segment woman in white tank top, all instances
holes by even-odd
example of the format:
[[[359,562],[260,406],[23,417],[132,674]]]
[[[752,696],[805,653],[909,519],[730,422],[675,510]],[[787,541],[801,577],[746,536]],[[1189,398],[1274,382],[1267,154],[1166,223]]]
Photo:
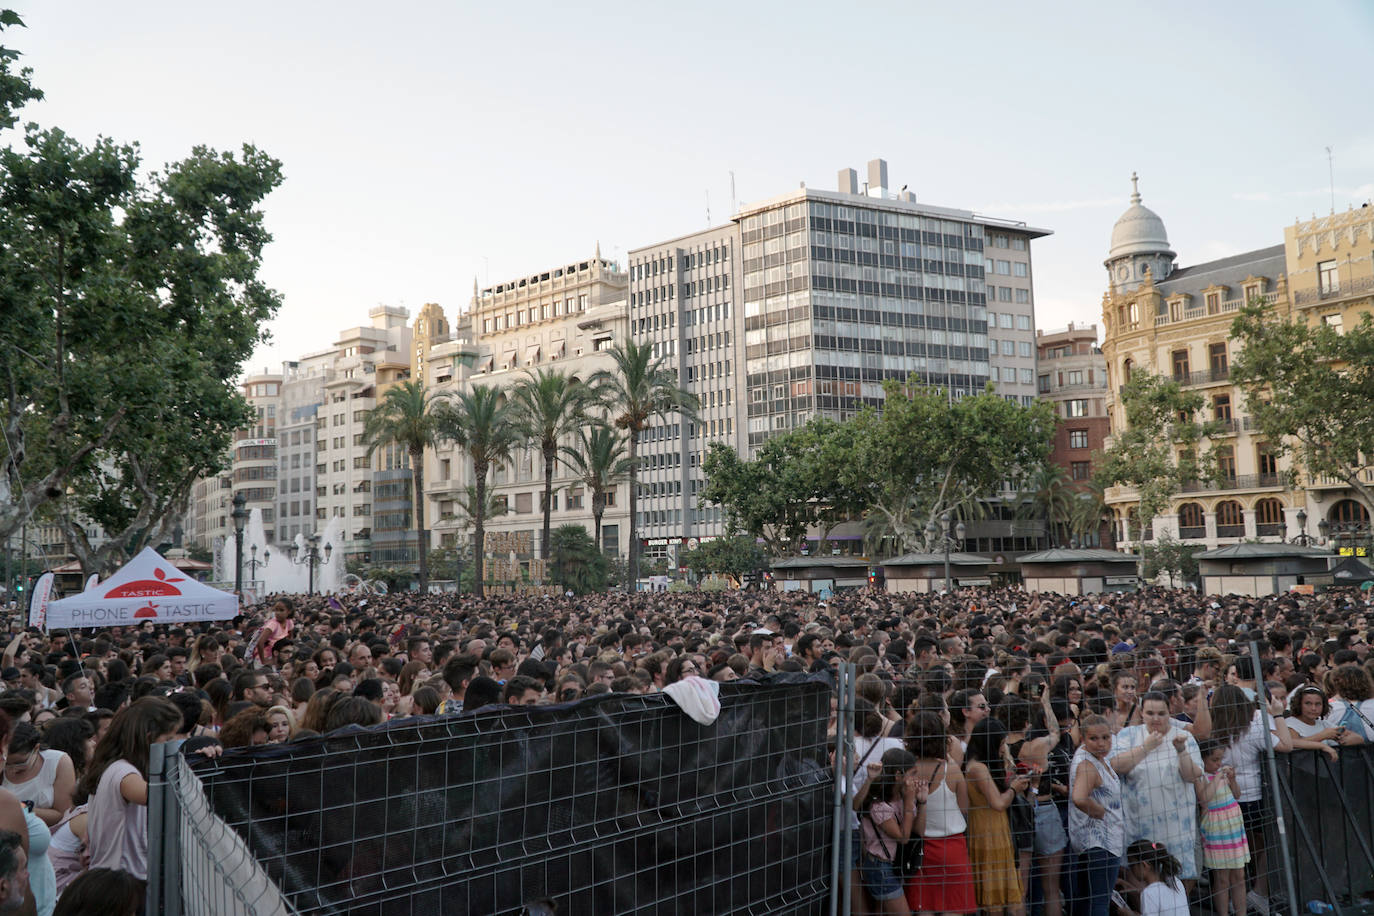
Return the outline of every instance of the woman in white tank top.
[[[958,767],[948,760],[948,736],[941,715],[933,712],[922,712],[916,715],[909,732],[908,748],[918,759],[916,770],[919,777],[930,785],[926,808],[922,865],[917,875],[907,879],[906,894],[908,906],[916,913],[967,913],[977,910],[974,887],[965,834],[968,803],[967,786]]]

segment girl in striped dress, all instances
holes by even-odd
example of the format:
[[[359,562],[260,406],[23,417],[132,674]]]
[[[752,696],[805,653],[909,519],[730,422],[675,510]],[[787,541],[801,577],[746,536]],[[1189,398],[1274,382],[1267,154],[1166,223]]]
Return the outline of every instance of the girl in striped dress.
[[[1235,769],[1222,763],[1227,747],[1218,741],[1206,741],[1202,748],[1204,775],[1198,778],[1197,789],[1203,812],[1200,822],[1204,866],[1211,870],[1211,884],[1213,892],[1213,912],[1225,915],[1232,903],[1238,916],[1246,914],[1246,891],[1245,868],[1250,859],[1242,812],[1237,797]]]

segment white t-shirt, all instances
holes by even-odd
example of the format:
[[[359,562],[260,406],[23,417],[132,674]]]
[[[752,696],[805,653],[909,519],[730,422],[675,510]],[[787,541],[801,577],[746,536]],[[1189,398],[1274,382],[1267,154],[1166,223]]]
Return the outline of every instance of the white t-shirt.
[[[1183,890],[1180,882],[1172,886],[1161,882],[1155,882],[1146,887],[1141,894],[1141,916],[1191,916],[1186,894]]]
[[[1334,726],[1332,722],[1325,718],[1318,718],[1313,725],[1307,725],[1298,718],[1289,715],[1286,720],[1292,734],[1298,737],[1307,738]]]
[[[1222,763],[1234,767],[1238,791],[1237,800],[1243,802],[1258,801],[1261,797],[1261,760],[1266,751],[1266,740],[1273,746],[1277,746],[1279,738],[1264,728],[1261,712],[1256,709],[1249,727],[1225,752]]]

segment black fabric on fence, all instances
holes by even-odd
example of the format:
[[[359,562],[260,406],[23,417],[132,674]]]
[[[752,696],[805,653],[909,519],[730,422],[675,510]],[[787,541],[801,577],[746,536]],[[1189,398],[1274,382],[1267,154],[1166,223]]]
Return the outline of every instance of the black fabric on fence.
[[[819,913],[828,893],[833,793],[826,729],[832,690],[826,679],[780,676],[764,684],[722,684],[720,716],[712,726],[698,725],[664,695],[607,694],[560,706],[494,707],[467,715],[419,717],[283,746],[231,752],[196,767],[213,810],[243,836],[255,856],[301,913],[396,914],[476,914],[516,912],[526,903],[547,897],[564,913]]]
[[[1374,747],[1340,748],[1336,762],[1319,752],[1302,750],[1275,756],[1285,806],[1286,826],[1300,905],[1313,900],[1349,904],[1374,891],[1374,780]],[[1336,900],[1332,900],[1326,881],[1335,892]]]

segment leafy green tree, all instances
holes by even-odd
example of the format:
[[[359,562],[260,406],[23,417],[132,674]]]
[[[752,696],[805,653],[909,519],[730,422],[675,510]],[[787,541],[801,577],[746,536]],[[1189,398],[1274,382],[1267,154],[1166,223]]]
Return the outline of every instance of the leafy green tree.
[[[695,395],[680,387],[675,373],[663,358],[654,358],[651,343],[638,344],[631,339],[605,350],[614,363],[613,370],[600,370],[589,380],[598,400],[610,412],[614,426],[626,432],[630,470],[628,571],[632,588],[639,575],[639,542],[637,525],[638,451],[640,439],[652,420],[677,415],[684,427],[695,421],[699,404]]]
[[[16,72],[15,65],[21,54],[16,50],[0,46],[0,129],[11,129],[18,121],[17,110],[29,101],[41,100],[44,94],[31,84],[31,68],[22,68]],[[25,26],[18,14],[11,9],[0,9],[0,30]]]
[[[554,532],[551,540],[550,563],[550,574],[553,581],[561,587],[580,594],[606,590],[610,568],[609,561],[581,525],[565,523]]]
[[[615,429],[601,422],[592,422],[578,427],[579,447],[563,447],[564,462],[578,475],[590,494],[594,523],[594,537],[597,544],[602,545],[602,523],[609,496],[618,484],[629,477],[632,466],[626,456],[625,437]]]
[[[377,405],[367,413],[364,422],[363,436],[370,457],[379,447],[396,446],[406,451],[410,461],[413,489],[413,514],[416,532],[416,547],[419,587],[422,593],[428,592],[428,541],[425,524],[423,463],[425,451],[436,445],[437,419],[434,407],[437,395],[426,393],[423,383],[417,380],[408,380],[388,388]]]
[[[490,386],[476,384],[466,391],[455,392],[434,408],[438,416],[437,438],[441,441],[451,441],[466,453],[472,465],[474,483],[472,512],[475,562],[482,566],[485,556],[485,524],[487,516],[488,478],[493,463],[509,460],[513,449],[521,442],[513,415],[513,409],[500,390]],[[481,598],[483,592],[483,575],[477,577],[474,593]]]
[[[704,542],[697,547],[682,554],[679,559],[680,565],[685,566],[700,577],[713,573],[741,577],[762,569],[767,569],[769,564],[768,555],[752,536],[726,537]]]
[[[811,527],[820,527],[822,541],[832,526],[863,511],[868,494],[852,485],[844,469],[853,458],[854,441],[853,426],[818,418],[799,428],[767,439],[753,459],[744,460],[728,445],[712,442],[702,463],[707,480],[701,495],[703,501],[718,504],[725,510],[728,528],[764,540],[771,552],[778,555],[796,552]]]
[[[1367,504],[1374,504],[1374,489],[1360,474],[1374,455],[1374,340],[1374,321],[1366,312],[1358,324],[1340,331],[1321,322],[1308,323],[1302,315],[1285,318],[1254,304],[1242,309],[1233,322],[1232,337],[1244,345],[1231,367],[1231,378],[1245,390],[1248,413],[1276,455],[1289,454],[1311,477],[1332,476],[1359,493]]]
[[[281,182],[280,163],[247,146],[240,156],[203,149],[138,183],[136,150],[103,140],[88,150],[61,132],[29,129],[25,151],[0,150],[0,347],[4,347],[4,421],[15,449],[6,467],[12,500],[0,506],[0,537],[38,510],[59,524],[86,569],[105,572],[144,546],[165,541],[182,513],[193,481],[222,468],[235,431],[249,425],[250,413],[233,380],[264,335],[263,325],[278,309],[279,297],[256,277],[269,239],[258,204]],[[92,522],[109,538],[98,550],[86,537]]]
[[[1163,574],[1168,576],[1170,588],[1176,584],[1197,583],[1199,574],[1199,566],[1196,555],[1204,550],[1202,546],[1185,544],[1173,538],[1171,534],[1167,532],[1143,550],[1142,579],[1151,581]]]
[[[543,461],[544,481],[542,519],[541,554],[549,557],[551,515],[554,471],[559,457],[560,441],[580,430],[585,422],[585,412],[590,400],[590,388],[557,369],[541,369],[518,382],[510,392],[515,407],[514,419],[521,437],[540,450]]]
[[[947,512],[956,517],[976,517],[981,500],[999,491],[1004,481],[1015,479],[1046,462],[1055,424],[1051,406],[1042,400],[1027,408],[989,392],[953,400],[943,390],[925,387],[913,378],[905,387],[892,380],[885,384],[886,399],[881,413],[869,407],[855,417],[853,459],[842,470],[842,479],[851,490],[868,493],[869,516],[876,530],[900,552],[925,539],[928,524]]]
[[[1200,393],[1185,390],[1178,382],[1136,368],[1121,394],[1126,414],[1126,428],[1113,433],[1111,444],[1100,455],[1096,477],[1101,486],[1126,486],[1135,490],[1137,497],[1137,543],[1143,545],[1154,519],[1168,507],[1173,496],[1180,491],[1184,480],[1217,479],[1216,457],[1211,438],[1221,433],[1216,421],[1199,422],[1196,417],[1205,404]],[[1144,577],[1144,556],[1141,552],[1141,573]]]

